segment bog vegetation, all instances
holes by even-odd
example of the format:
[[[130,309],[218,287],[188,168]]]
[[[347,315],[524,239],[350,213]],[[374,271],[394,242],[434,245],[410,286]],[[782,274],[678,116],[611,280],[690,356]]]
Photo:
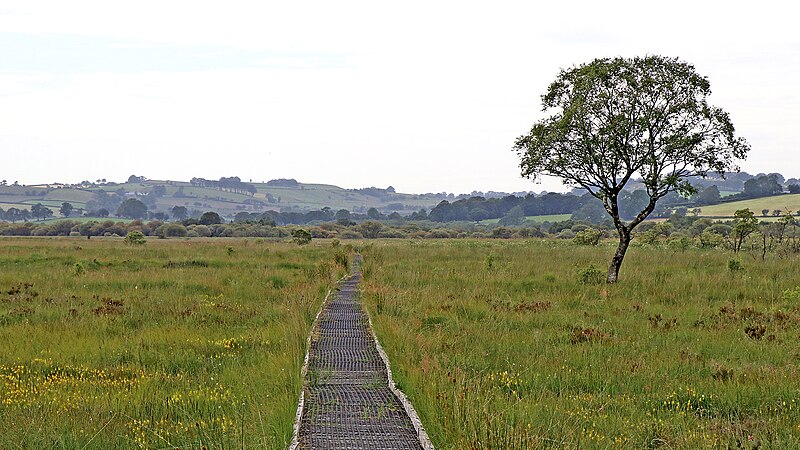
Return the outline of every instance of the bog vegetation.
[[[616,245],[608,240],[595,246],[555,240],[475,241],[438,241],[372,243],[365,253],[365,300],[378,334],[392,362],[394,375],[409,395],[438,449],[623,448],[797,448],[800,444],[800,380],[796,363],[800,357],[800,260],[795,256],[768,255],[763,261],[760,253],[653,244],[633,248],[621,284],[605,285],[603,266]]]
[[[291,437],[306,339],[313,319],[332,281],[344,273],[341,248],[247,241],[155,241],[142,245],[126,245],[120,240],[37,239],[5,238],[0,245],[0,448],[286,448]]]
[[[603,267],[615,244],[593,228],[573,231],[573,239],[374,240],[362,243],[365,303],[392,364],[397,381],[411,399],[438,449],[619,448],[790,448],[800,446],[800,380],[796,364],[800,357],[800,262],[796,235],[781,234],[779,221],[762,228],[745,212],[736,224],[690,234],[669,229],[696,225],[696,221],[653,224],[636,237],[620,284],[606,285]],[[44,448],[285,448],[290,438],[300,384],[300,370],[310,325],[332,281],[343,274],[352,248],[336,240],[305,243],[305,234],[279,242],[257,239],[144,239],[145,244],[110,238],[0,238],[0,447]]]

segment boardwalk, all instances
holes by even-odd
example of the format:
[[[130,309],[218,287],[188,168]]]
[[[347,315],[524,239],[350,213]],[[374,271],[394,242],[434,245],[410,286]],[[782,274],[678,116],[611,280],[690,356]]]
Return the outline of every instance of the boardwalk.
[[[353,276],[339,283],[339,289],[325,304],[311,335],[311,343],[301,408],[299,432],[292,448],[305,449],[433,449],[422,430],[424,446],[403,404],[393,392],[389,382],[386,365],[379,351],[358,297],[358,287],[361,277],[359,269],[360,260],[357,256]]]

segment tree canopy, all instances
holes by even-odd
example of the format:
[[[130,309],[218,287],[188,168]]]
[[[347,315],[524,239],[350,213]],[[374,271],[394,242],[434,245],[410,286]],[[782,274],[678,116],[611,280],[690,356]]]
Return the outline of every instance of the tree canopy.
[[[612,219],[620,237],[620,244],[609,268],[607,282],[615,282],[634,228],[654,210],[657,201],[671,192],[694,193],[694,189],[687,179],[694,176],[704,177],[710,172],[737,171],[735,160],[746,157],[749,147],[745,140],[734,135],[734,127],[727,112],[708,103],[707,98],[711,92],[709,79],[697,74],[693,66],[676,58],[647,56],[632,58],[606,58],[561,71],[542,98],[543,110],[548,116],[535,123],[530,132],[516,139],[514,148],[519,156],[522,175],[537,181],[543,174],[559,177],[568,185],[580,186],[599,199]],[[626,184],[635,177],[640,177],[649,200],[629,223],[620,218],[619,196]]]
[[[146,205],[140,200],[133,198],[129,198],[122,202],[118,207],[116,212],[117,216],[133,219],[141,219],[146,217],[148,209]]]

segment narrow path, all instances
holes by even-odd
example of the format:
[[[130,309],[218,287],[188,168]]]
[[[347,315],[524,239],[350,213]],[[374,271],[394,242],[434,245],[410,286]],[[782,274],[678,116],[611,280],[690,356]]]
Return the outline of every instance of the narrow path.
[[[359,300],[358,286],[361,279],[360,268],[361,257],[357,255],[351,276],[339,283],[338,290],[326,302],[312,331],[304,387],[298,414],[300,421],[291,449],[432,449],[427,437],[410,405],[400,393],[406,404],[397,397],[387,364],[369,326],[369,320]],[[412,423],[408,410],[415,419]]]

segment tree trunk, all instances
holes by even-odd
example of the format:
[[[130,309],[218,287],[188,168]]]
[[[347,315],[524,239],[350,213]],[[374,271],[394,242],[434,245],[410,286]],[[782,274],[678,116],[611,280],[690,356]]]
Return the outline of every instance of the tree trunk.
[[[620,238],[618,247],[609,267],[607,277],[607,283],[611,284],[617,282],[619,271],[625,256],[627,250],[631,241],[631,235],[629,231],[625,230],[618,230]]]

